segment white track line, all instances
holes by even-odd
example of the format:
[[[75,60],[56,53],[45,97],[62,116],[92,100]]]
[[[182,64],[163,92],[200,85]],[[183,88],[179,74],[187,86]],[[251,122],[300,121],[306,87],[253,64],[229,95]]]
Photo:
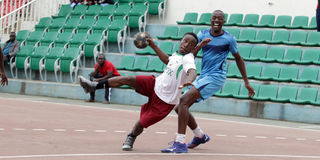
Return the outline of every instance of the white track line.
[[[297,141],[305,141],[307,139],[305,138],[296,138]]]
[[[21,128],[13,128],[13,130],[18,131],[25,131],[27,129]]]
[[[82,130],[78,129],[79,130],[74,130],[74,132],[86,132],[86,130]]]
[[[285,137],[274,137],[276,138],[274,139],[283,140],[288,139]]]
[[[120,130],[117,130],[113,132],[120,133],[126,133],[127,131]]]
[[[217,137],[226,137],[228,135],[222,134],[216,134]]]
[[[66,129],[54,129],[55,132],[66,132]]]
[[[168,132],[154,132],[157,134],[164,134],[162,135],[167,134],[168,134]]]
[[[4,131],[5,129],[4,128],[0,128],[0,131]]]
[[[243,135],[237,135],[234,137],[239,138],[247,138],[247,136]]]
[[[0,156],[0,159],[17,159],[22,158],[20,159],[27,158],[40,158],[44,159],[46,157],[82,157],[109,156],[159,156],[188,156],[186,157],[195,156],[209,156],[230,157],[259,157],[280,158],[291,158],[312,159],[320,159],[320,156],[300,155],[278,155],[258,154],[235,154],[215,153],[196,153],[178,154],[174,154],[154,153],[102,153],[100,154],[60,154],[40,155],[27,155],[7,156]]]
[[[100,133],[104,133],[108,131],[104,130],[95,130],[95,132]]]
[[[34,131],[46,131],[46,129],[39,129],[35,128],[37,129],[31,129]]]
[[[255,136],[255,138],[260,139],[265,139],[269,137],[264,136]]]

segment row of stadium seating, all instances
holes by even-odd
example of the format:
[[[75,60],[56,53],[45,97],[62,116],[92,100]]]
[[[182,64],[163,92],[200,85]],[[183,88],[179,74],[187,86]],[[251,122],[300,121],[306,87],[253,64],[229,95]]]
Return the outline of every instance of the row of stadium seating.
[[[320,32],[313,32],[297,30],[293,31],[285,30],[278,30],[262,29],[257,30],[253,28],[246,28],[242,29],[238,28],[225,28],[223,29],[227,31],[231,34],[236,38],[237,42],[246,43],[255,43],[278,44],[292,45],[313,46],[320,46]],[[180,40],[186,32],[193,32],[197,33],[201,30],[208,27],[199,27],[195,29],[193,27],[189,26],[177,27],[179,26],[169,26],[165,28],[164,34],[156,37],[159,39],[165,39]]]
[[[286,15],[281,15],[276,17],[275,15],[262,15],[260,21],[259,20],[260,16],[257,14],[248,14],[244,15],[239,13],[234,13],[236,14],[231,14],[229,20],[228,19],[228,14],[225,14],[226,26],[230,26],[251,27],[265,27],[276,28],[299,29],[315,29],[316,27],[316,16],[312,17],[310,23],[309,22],[309,17],[305,16],[295,16],[292,22],[292,16]],[[211,17],[212,13],[202,13],[198,21],[198,13],[192,12],[190,12],[185,14],[183,21],[177,21],[177,24],[200,25],[211,25]]]

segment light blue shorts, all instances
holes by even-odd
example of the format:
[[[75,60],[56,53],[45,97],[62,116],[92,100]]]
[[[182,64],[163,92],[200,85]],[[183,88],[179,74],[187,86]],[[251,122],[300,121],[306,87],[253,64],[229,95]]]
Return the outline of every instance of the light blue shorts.
[[[222,88],[226,80],[226,76],[221,74],[216,74],[218,75],[202,76],[197,78],[193,83],[194,87],[200,92],[201,96],[201,98],[197,99],[197,102],[199,102],[202,100],[204,100],[212,96],[218,91]]]

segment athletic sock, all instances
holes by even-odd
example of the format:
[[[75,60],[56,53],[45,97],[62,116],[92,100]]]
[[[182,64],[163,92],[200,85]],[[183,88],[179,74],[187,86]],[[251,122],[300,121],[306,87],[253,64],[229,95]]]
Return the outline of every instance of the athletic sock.
[[[195,136],[201,138],[203,135],[204,134],[200,127],[198,126],[196,129],[192,130]]]
[[[178,142],[183,143],[184,144],[186,140],[186,135],[184,134],[177,134],[176,137],[175,141]]]

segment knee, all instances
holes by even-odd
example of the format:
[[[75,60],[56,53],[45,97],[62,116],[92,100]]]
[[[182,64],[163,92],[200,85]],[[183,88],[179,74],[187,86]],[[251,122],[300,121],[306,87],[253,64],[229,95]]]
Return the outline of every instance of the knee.
[[[189,98],[185,96],[182,96],[180,99],[179,106],[180,107],[176,109],[179,110],[179,108],[188,108],[189,106]]]

